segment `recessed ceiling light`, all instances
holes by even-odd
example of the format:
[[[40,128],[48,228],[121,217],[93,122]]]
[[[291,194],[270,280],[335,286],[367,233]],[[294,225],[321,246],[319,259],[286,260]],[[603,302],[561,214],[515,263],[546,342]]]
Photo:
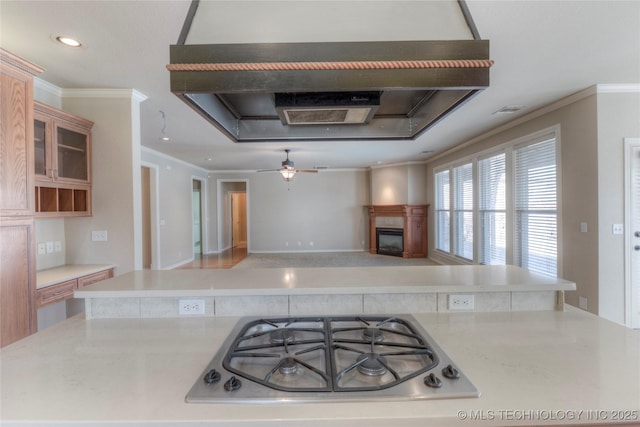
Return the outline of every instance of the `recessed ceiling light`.
[[[70,37],[64,36],[58,36],[57,38],[56,36],[56,41],[67,46],[72,47],[81,47],[82,45],[79,41]]]
[[[169,141],[171,140],[170,137],[166,136],[164,136],[160,138],[163,141]]]

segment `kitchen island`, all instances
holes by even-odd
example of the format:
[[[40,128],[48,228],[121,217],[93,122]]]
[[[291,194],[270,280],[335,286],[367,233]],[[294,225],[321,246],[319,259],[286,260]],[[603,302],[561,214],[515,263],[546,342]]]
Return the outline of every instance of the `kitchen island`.
[[[206,270],[134,271],[76,291],[75,298],[84,298],[87,318],[134,318],[179,317],[179,299],[197,299],[204,309],[202,315],[212,317],[250,315],[355,314],[447,312],[455,308],[473,311],[515,311],[552,310],[563,307],[564,291],[575,290],[575,283],[561,279],[546,277],[515,266],[441,266],[303,268],[272,268],[237,270]],[[451,307],[451,297],[456,295],[470,296],[473,303],[462,307]]]
[[[189,404],[184,402],[185,395],[239,318],[235,317],[210,317],[135,319],[86,319],[79,315],[1,349],[1,421],[6,427],[28,423],[35,425],[130,426],[250,425],[261,426],[465,426],[615,423],[622,422],[640,423],[640,331],[626,328],[569,306],[562,310],[477,313],[422,313],[413,315],[481,391],[480,398],[384,402],[248,404]]]

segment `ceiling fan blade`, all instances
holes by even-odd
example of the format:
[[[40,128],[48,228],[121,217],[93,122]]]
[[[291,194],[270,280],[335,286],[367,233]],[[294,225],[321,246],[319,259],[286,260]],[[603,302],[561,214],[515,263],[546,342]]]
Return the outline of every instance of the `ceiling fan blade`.
[[[281,170],[279,169],[271,169],[267,170],[258,170],[255,172],[278,172]]]
[[[296,169],[296,172],[313,173],[318,173],[318,170],[310,170]]]

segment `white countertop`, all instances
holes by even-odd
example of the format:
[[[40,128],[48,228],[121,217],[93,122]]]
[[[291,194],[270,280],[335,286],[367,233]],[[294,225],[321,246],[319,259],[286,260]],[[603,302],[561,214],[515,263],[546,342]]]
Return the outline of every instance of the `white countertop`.
[[[69,264],[38,271],[36,274],[36,288],[39,289],[77,278],[116,267],[112,264]]]
[[[575,283],[560,279],[542,276],[514,266],[436,266],[305,268],[267,268],[263,269],[169,270],[160,271],[148,270],[130,272],[74,292],[76,298],[160,297],[183,296],[276,295],[346,294],[462,292],[557,291],[575,290]]]
[[[387,405],[378,402],[256,405],[248,404],[186,404],[183,398],[238,319],[232,318],[130,319],[102,319],[86,320],[80,315],[1,349],[1,425],[8,427],[28,420],[38,425],[93,425],[144,426],[158,423],[164,426],[217,425],[298,426],[463,426],[611,422],[621,415],[640,423],[640,331],[628,329],[574,308],[563,311],[493,313],[417,314],[416,318],[480,390],[481,398],[394,402]]]

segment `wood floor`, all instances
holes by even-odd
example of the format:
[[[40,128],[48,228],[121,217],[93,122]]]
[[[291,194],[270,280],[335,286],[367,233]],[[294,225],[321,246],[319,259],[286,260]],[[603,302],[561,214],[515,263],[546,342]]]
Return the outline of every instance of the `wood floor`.
[[[212,254],[197,256],[196,257],[193,262],[179,267],[179,269],[227,269],[232,267],[244,259],[247,255],[247,247],[237,247],[226,250],[219,254]]]

